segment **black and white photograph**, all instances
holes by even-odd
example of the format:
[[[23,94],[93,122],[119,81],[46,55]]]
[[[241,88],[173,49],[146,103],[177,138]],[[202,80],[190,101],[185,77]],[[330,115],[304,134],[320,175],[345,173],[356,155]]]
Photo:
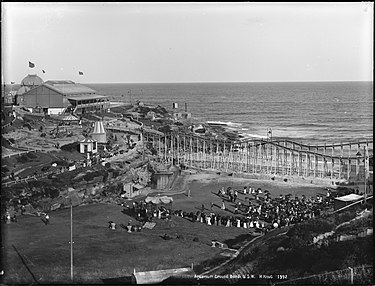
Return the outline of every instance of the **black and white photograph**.
[[[1,234],[0,285],[94,285],[98,284],[117,285],[139,284],[172,285],[373,285],[373,86],[374,2],[1,2]]]

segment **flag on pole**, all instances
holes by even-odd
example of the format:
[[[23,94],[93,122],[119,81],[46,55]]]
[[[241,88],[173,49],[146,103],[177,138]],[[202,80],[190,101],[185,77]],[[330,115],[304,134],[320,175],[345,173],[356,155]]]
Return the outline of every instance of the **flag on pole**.
[[[83,72],[79,71],[79,75],[83,75]]]
[[[35,66],[35,64],[29,61],[29,66],[30,68],[34,68]]]
[[[42,70],[43,73],[45,73],[45,70]]]
[[[369,170],[369,159],[368,150],[365,145],[364,149],[365,147],[365,153],[364,151],[365,155],[365,178],[368,179],[369,179],[370,175]]]

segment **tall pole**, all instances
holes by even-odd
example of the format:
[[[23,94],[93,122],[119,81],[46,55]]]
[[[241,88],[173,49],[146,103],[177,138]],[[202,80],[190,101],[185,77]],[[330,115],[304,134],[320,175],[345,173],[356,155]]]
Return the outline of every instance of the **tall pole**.
[[[366,183],[367,179],[367,167],[368,161],[367,161],[368,159],[366,145],[364,147],[364,203],[366,203],[367,195],[367,181]]]
[[[73,281],[73,227],[72,216],[73,218],[72,213],[72,205],[71,203],[71,208],[70,225],[71,227],[70,232],[71,236],[70,234],[70,240],[71,256],[71,281]]]
[[[145,158],[145,148],[144,143],[145,145],[144,140],[144,134],[143,129],[142,127],[141,132],[142,148],[142,159],[144,162]]]

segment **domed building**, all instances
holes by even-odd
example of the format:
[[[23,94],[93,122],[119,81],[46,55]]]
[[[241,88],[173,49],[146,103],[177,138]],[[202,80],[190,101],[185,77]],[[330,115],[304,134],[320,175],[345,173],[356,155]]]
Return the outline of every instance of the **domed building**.
[[[35,74],[28,74],[21,82],[21,86],[26,86],[33,87],[41,85],[44,81],[38,76]]]
[[[20,87],[17,92],[17,95],[21,95],[35,87],[42,85],[44,82],[40,77],[35,74],[29,74],[21,81],[20,86]]]

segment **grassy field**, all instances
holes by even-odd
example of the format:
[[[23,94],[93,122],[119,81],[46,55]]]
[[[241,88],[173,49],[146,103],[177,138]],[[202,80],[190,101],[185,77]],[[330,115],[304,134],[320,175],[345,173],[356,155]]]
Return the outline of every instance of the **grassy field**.
[[[145,229],[136,233],[128,233],[121,227],[114,231],[107,230],[108,221],[112,220],[118,225],[122,224],[126,225],[131,219],[134,225],[135,220],[121,212],[124,208],[116,205],[94,204],[73,208],[74,258],[74,272],[75,282],[88,283],[101,283],[101,279],[105,279],[130,275],[134,268],[138,271],[145,271],[189,266],[193,263],[198,265],[210,260],[222,258],[219,248],[211,248],[211,240],[218,240],[226,243],[231,247],[239,248],[242,244],[235,239],[239,237],[245,241],[252,238],[246,229],[232,227],[214,226],[198,223],[193,223],[189,220],[179,217],[173,217],[172,221],[157,221],[157,226],[153,230]],[[34,278],[41,283],[70,283],[70,209],[50,212],[51,225],[44,225],[40,217],[30,216],[19,217],[19,222],[8,225],[3,224],[4,257],[4,283],[32,283]],[[269,190],[273,197],[283,193],[312,195],[323,190],[315,187],[283,185],[272,181],[267,182],[205,174],[189,175],[191,195],[190,199],[184,194],[174,195],[173,209],[179,209],[196,212],[204,203],[206,210],[210,208],[211,201],[218,206],[213,207],[213,212],[231,215],[232,205],[227,204],[229,212],[220,209],[221,199],[214,194],[222,186],[242,190],[244,185],[249,185]],[[161,236],[168,233],[174,239],[164,240]],[[243,200],[244,196],[240,195],[239,199]]]

